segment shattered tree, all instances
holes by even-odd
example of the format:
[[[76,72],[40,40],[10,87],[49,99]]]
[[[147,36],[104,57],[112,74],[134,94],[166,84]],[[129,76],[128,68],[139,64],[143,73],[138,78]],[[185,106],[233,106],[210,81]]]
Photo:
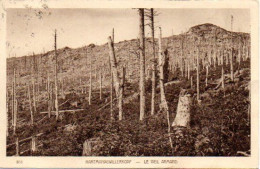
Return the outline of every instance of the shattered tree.
[[[119,116],[119,120],[122,120],[123,118],[123,85],[121,81],[120,80],[119,76],[118,67],[115,55],[114,46],[113,42],[110,36],[108,39],[109,54],[111,67],[111,68],[113,76],[114,87],[116,92],[116,96],[118,100]]]
[[[138,9],[139,17],[139,37],[140,45],[139,43],[140,61],[139,59],[140,67],[140,81],[139,85],[140,95],[140,120],[142,121],[144,117],[146,107],[145,106],[145,38],[144,21],[144,9],[140,8],[142,9]]]

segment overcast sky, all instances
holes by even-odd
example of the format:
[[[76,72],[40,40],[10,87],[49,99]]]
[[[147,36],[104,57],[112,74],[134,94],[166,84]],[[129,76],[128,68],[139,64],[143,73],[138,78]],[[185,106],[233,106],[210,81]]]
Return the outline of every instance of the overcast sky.
[[[57,41],[58,49],[66,46],[74,48],[81,47],[92,43],[99,44],[103,44],[107,42],[107,38],[111,33],[113,27],[115,30],[115,40],[116,42],[133,39],[138,37],[138,14],[136,9],[41,9],[42,14],[39,9],[7,9],[7,51],[9,56],[21,56],[33,53],[41,53],[43,50],[48,51],[53,49],[53,39],[54,29],[57,29],[58,36]],[[163,37],[187,31],[189,28],[198,24],[211,23],[219,26],[225,29],[229,30],[231,29],[230,18],[232,14],[234,17],[233,30],[250,33],[250,11],[246,9],[156,9],[159,13],[155,20],[156,22],[156,27],[161,26]],[[147,36],[150,36],[150,29],[146,26],[146,32]]]

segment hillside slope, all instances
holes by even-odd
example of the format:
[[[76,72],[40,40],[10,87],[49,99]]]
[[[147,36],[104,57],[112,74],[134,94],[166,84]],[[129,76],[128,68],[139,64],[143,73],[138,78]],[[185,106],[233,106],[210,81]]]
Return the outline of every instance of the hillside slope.
[[[235,32],[231,32],[212,24],[206,23],[207,24],[198,25],[190,28],[188,32],[178,35],[163,38],[162,42],[165,50],[167,47],[169,58],[169,66],[180,64],[180,55],[184,61],[187,57],[194,57],[195,45],[200,44],[201,57],[209,55],[215,50],[223,50],[223,48],[229,50],[231,45],[231,41],[233,42],[234,50],[235,52],[240,47],[247,52],[248,56],[250,53],[250,35],[246,33]],[[107,86],[109,82],[109,59],[109,53],[107,44],[98,46],[91,44],[84,47],[74,49],[67,47],[58,50],[59,76],[59,80],[64,79],[65,86],[65,90],[68,90],[73,87],[78,86],[83,85],[87,86],[87,82],[89,78],[90,66],[90,56],[92,60],[92,75],[95,77],[99,75],[99,71],[103,71],[104,81],[104,86]],[[35,67],[38,72],[39,82],[45,83],[48,71],[52,80],[53,80],[54,60],[54,51],[50,51],[43,54],[36,54],[35,57],[31,56],[26,56],[15,58],[7,58],[7,86],[11,85],[11,81],[14,62],[18,73],[18,83],[24,84],[30,79],[29,75],[33,69],[32,65],[35,65]],[[119,63],[119,67],[126,66],[126,79],[130,82],[137,82],[139,77],[138,41],[136,38],[131,40],[126,40],[115,44],[115,52]],[[146,69],[147,75],[150,74],[152,53],[151,54],[152,48],[151,38],[146,38]],[[96,84],[99,78],[94,78],[94,89],[97,85]]]

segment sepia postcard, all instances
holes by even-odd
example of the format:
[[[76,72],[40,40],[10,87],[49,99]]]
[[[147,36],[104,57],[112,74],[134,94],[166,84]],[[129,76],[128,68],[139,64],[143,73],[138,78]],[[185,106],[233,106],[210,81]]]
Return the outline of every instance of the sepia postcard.
[[[0,69],[1,84],[0,105],[0,168],[258,168],[259,146],[258,142],[259,118],[259,86],[258,1],[251,0],[195,1],[100,0],[96,1],[78,0],[5,0],[0,2]]]

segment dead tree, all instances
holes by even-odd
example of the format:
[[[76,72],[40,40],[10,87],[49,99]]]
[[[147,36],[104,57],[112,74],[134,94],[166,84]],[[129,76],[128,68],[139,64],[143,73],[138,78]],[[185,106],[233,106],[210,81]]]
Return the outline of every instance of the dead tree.
[[[205,78],[206,88],[208,85],[208,75],[209,65],[206,61],[206,80]]]
[[[159,28],[159,42],[158,40],[159,48],[158,54],[159,56],[159,75],[160,81],[159,79],[160,90],[161,100],[160,107],[160,111],[163,111],[161,112],[166,113],[167,119],[168,128],[169,140],[171,148],[173,148],[172,140],[170,134],[171,130],[170,127],[170,119],[169,110],[165,94],[164,83],[164,67],[166,59],[167,52],[164,52],[163,54],[162,47],[162,37],[161,28]]]
[[[52,110],[48,113],[50,113],[49,116],[50,117],[51,116],[51,112],[54,108],[55,101],[54,98],[54,83],[50,83],[50,110]]]
[[[117,101],[118,99],[119,116],[119,120],[122,120],[123,118],[123,85],[121,81],[120,83],[118,68],[116,58],[115,56],[114,45],[110,36],[108,39],[109,55],[111,67],[112,72],[113,76],[114,85],[116,93]]]
[[[183,43],[184,39],[183,41],[183,35],[181,35],[181,53],[180,62],[181,76],[183,77],[184,76],[183,65],[183,45],[184,41]]]
[[[125,82],[126,78],[125,80],[126,74],[126,66],[123,66],[122,69],[122,74],[121,72],[122,76],[122,81],[121,79],[122,86],[123,90],[122,88],[123,92],[122,91],[123,95],[124,95],[125,86]],[[124,97],[124,96],[123,96],[123,97]]]
[[[97,82],[97,65],[95,65],[95,79]]]
[[[38,101],[36,103],[40,102],[39,101],[40,86],[40,59],[38,56],[36,60],[37,61],[36,70],[36,75],[37,89],[36,100]]]
[[[138,9],[139,17],[139,40],[140,44],[139,48],[140,58],[140,81],[139,85],[140,95],[140,120],[142,121],[144,117],[145,111],[145,38],[144,21],[144,9]]]
[[[100,100],[102,100],[102,70],[100,68]]]
[[[200,52],[199,51],[199,47],[197,47],[197,63],[196,67],[197,69],[196,68],[197,76],[197,101],[201,100],[200,99],[200,88],[199,90],[200,86],[200,84],[199,80],[200,82],[199,71],[200,67],[199,62],[199,56]]]
[[[35,114],[37,111],[37,96],[36,91],[37,93],[36,82],[38,77],[37,64],[37,60],[35,55],[33,52],[33,67],[32,74],[31,79],[32,77],[33,92],[33,109]]]
[[[89,57],[90,59],[89,63],[90,61],[90,72],[89,85],[89,98],[88,96],[89,105],[91,105],[92,93],[92,57]]]
[[[187,72],[188,70],[187,75],[189,77],[187,77],[189,81],[190,77],[190,59],[188,59],[187,63],[188,61],[187,65],[188,63],[187,68]]]
[[[223,91],[225,87],[224,83],[225,85],[224,78],[224,49],[221,57],[222,57],[222,69],[221,73],[222,85],[222,86]]]
[[[14,121],[15,107],[16,93],[16,77],[15,68],[13,68],[13,77],[12,92],[12,119],[11,117],[12,121],[12,126],[14,126]]]
[[[113,119],[113,75],[112,70],[110,65],[110,70],[111,68],[110,73],[111,77],[110,92],[110,117],[112,121]]]
[[[227,50],[225,54],[225,64],[228,65],[229,63],[228,50]]]
[[[193,87],[193,77],[192,75],[190,81],[191,79],[191,90]]]
[[[55,55],[55,107],[56,121],[58,120],[59,114],[58,99],[58,65],[57,50],[57,33],[55,29],[54,41]]]
[[[231,75],[231,81],[233,82],[234,81],[234,77],[233,62],[233,31],[232,33],[233,29],[233,17],[231,14],[231,43],[230,58],[230,69],[231,73],[230,71]]]
[[[114,44],[114,27],[112,30],[112,41]]]
[[[83,146],[82,156],[93,156],[97,155],[94,150],[96,149],[94,148],[98,145],[104,144],[102,142],[99,138],[91,138],[89,139],[84,141]]]
[[[35,84],[35,80],[33,76],[32,78],[33,92],[32,90],[33,94],[33,110],[35,114],[37,112],[36,103],[36,93]]]
[[[7,125],[6,132],[7,136],[6,134],[7,138],[9,135],[9,105],[10,99],[9,101],[8,89],[6,92],[6,107],[7,113],[6,111],[7,119]]]
[[[238,50],[238,54],[237,61],[240,67],[241,63],[241,47],[242,49],[241,45],[241,41],[239,44]]]
[[[179,99],[178,103],[176,116],[172,124],[173,127],[181,126],[184,127],[189,127],[190,125],[190,109],[192,100],[191,99],[191,95],[186,91],[188,90],[182,89],[179,95]]]
[[[111,121],[114,119],[113,114],[113,73],[111,63],[111,61],[110,56],[108,60],[109,60],[110,75],[110,117]],[[112,39],[113,37],[114,35],[114,29],[113,27],[112,34]],[[111,40],[113,41],[111,42],[114,42],[114,39]]]
[[[64,79],[62,77],[61,82],[61,95],[63,99],[65,99],[64,88]]]
[[[30,88],[30,84],[28,83],[27,87],[28,85],[28,93],[29,105],[31,117],[31,125],[35,124],[34,123],[34,114],[32,108],[31,99]]]
[[[36,140],[35,134],[34,136],[33,134],[31,141],[31,153],[33,153],[37,151]]]
[[[151,15],[150,19],[151,21],[151,25],[152,41],[152,51],[153,55],[152,70],[152,90],[151,107],[151,115],[154,115],[155,107],[155,95],[156,79],[156,66],[155,49],[155,44],[154,31],[155,33],[154,28],[154,11],[152,7],[151,9]]]
[[[47,80],[47,87],[48,101],[48,116],[50,119],[52,109],[52,105],[51,107],[52,103],[52,99],[51,95],[52,97],[51,88],[50,82],[49,71],[48,73],[47,77],[48,75]]]
[[[156,10],[155,12],[153,8],[152,8],[148,11],[147,9],[147,14],[144,15],[149,19],[149,21],[150,23],[148,24],[151,29],[152,41],[152,56],[153,54],[152,63],[152,79],[151,77],[152,85],[152,89],[151,106],[151,115],[154,115],[155,107],[155,96],[156,80],[156,62],[155,45],[155,37],[154,39],[155,34],[154,21],[154,17],[157,16]],[[148,75],[150,75],[149,73]]]
[[[165,55],[162,50],[161,37],[162,36],[161,33],[161,28],[159,28],[159,42],[158,40],[159,45],[159,49],[158,53],[159,57],[159,72],[160,82],[159,80],[160,84],[159,83],[160,87],[160,91],[161,101],[161,106],[160,104],[161,109],[165,111],[167,114],[167,118],[169,112],[167,103],[164,89],[164,71],[165,59]]]
[[[18,101],[16,97],[14,104],[14,124],[13,128],[14,136],[16,133],[17,123],[17,119],[18,105]]]
[[[19,144],[19,137],[16,137],[15,146],[16,144],[16,156],[19,156],[20,155]]]
[[[13,108],[13,118],[12,116],[13,124],[13,132],[14,136],[16,134],[17,118],[17,105],[16,90],[16,71],[14,67],[13,83],[13,106],[12,104]]]

